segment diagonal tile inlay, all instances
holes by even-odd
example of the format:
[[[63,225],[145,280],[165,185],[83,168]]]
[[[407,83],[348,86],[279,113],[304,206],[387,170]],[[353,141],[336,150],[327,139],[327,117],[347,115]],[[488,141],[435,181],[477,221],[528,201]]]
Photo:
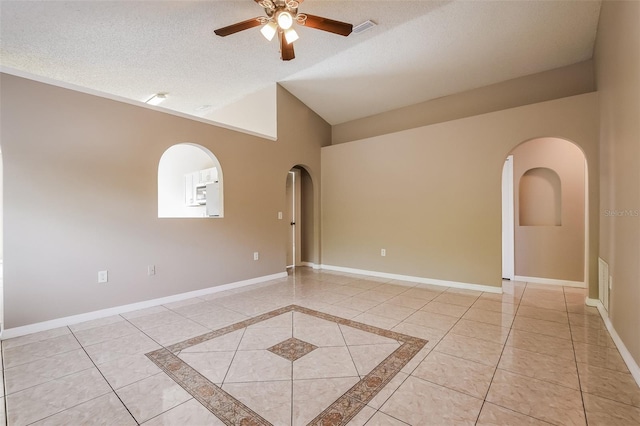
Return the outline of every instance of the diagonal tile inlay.
[[[317,349],[317,346],[293,337],[292,337],[267,349],[267,350],[292,362],[306,355],[316,349]]]
[[[290,305],[175,344],[146,354],[148,358],[161,368],[166,374],[227,425],[272,425],[269,421],[239,400],[221,387],[213,383],[190,365],[179,357],[180,352],[195,346],[291,312],[301,314],[342,326],[347,326],[371,334],[372,338],[386,337],[400,344],[395,350],[390,346],[390,354],[362,378],[354,377],[357,382],[350,388],[318,414],[308,425],[346,425],[377,394],[386,386],[389,382],[426,344],[426,340],[368,325],[295,305]],[[317,348],[314,344],[292,337],[266,349],[270,352],[294,363]]]

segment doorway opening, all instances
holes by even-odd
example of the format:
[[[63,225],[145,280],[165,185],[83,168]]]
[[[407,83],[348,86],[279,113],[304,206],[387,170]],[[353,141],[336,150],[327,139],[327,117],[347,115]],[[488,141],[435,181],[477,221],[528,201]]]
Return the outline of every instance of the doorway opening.
[[[586,158],[580,147],[570,141],[561,138],[545,137],[522,142],[510,152],[503,166],[502,181],[502,277],[506,279],[536,283],[580,287],[585,287],[588,282],[588,175]]]
[[[287,237],[286,268],[292,268],[299,266],[312,266],[314,225],[314,188],[312,179],[308,171],[302,166],[297,165],[288,171],[286,181],[286,205],[285,218],[287,222]]]

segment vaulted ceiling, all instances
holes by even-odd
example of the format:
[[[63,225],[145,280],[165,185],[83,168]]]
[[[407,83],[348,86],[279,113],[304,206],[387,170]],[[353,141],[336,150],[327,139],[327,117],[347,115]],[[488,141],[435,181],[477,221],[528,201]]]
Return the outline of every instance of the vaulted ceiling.
[[[166,92],[170,95],[161,108],[213,120],[224,115],[225,108],[249,104],[252,98],[279,83],[332,125],[514,78],[571,64],[592,58],[600,8],[600,1],[341,1],[307,0],[300,4],[300,11],[356,24],[370,19],[379,24],[365,32],[344,37],[306,27],[296,27],[301,38],[294,43],[296,58],[288,62],[280,61],[278,41],[267,42],[256,27],[224,38],[213,35],[214,29],[264,14],[263,9],[253,0],[209,1],[0,1],[0,64],[3,70],[53,80],[135,101],[144,101],[155,93]],[[260,109],[249,110],[253,114],[260,114]]]

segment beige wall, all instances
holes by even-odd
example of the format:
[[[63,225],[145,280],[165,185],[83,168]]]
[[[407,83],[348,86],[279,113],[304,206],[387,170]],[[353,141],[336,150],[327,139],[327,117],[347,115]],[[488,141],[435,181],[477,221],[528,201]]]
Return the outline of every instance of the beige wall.
[[[322,148],[322,258],[323,264],[491,286],[501,286],[501,178],[504,161],[509,152],[521,142],[542,136],[566,138],[578,144],[585,153],[591,174],[598,176],[597,147],[597,94],[586,94],[452,121]],[[597,234],[598,184],[596,178],[589,182],[591,216],[597,218],[590,223],[592,241],[590,278],[593,285],[597,285]],[[387,250],[386,258],[379,255],[381,247]]]
[[[282,88],[278,88],[279,140],[272,141],[139,107],[2,74],[2,111],[1,142],[4,164],[5,320],[8,328],[268,275],[285,271],[286,223],[277,219],[277,213],[285,208],[285,176],[294,164],[303,164],[317,182],[320,170],[320,147],[330,142],[330,126]],[[157,219],[157,174],[159,158],[168,147],[181,142],[197,143],[211,150],[223,166],[225,185],[225,217],[221,219]],[[109,270],[109,283],[97,285],[97,271]],[[156,264],[157,275],[148,278],[146,273],[148,264]],[[260,261],[253,261],[253,251],[260,251]]]
[[[593,62],[590,60],[564,67],[502,82],[484,87],[440,98],[341,124],[332,127],[332,143],[337,144],[400,131],[405,129],[418,127],[536,103],[595,91],[593,71]]]
[[[585,228],[584,224],[585,178],[584,156],[579,147],[568,141],[554,138],[541,138],[525,142],[512,151],[514,168],[515,256],[515,275],[520,276],[583,282],[584,278],[584,244]],[[528,171],[537,168],[551,169],[559,179],[559,197],[557,201],[560,213],[559,218],[560,225],[556,227],[554,219],[552,226],[525,226],[521,220],[527,217],[522,209],[525,201],[521,198],[523,194],[522,177]],[[533,198],[533,207],[554,211],[556,200],[546,199],[545,194],[539,194]]]
[[[638,329],[640,320],[640,226],[640,164],[640,2],[634,1],[625,2],[605,1],[602,6],[595,52],[596,81],[600,96],[601,148],[601,201],[599,214],[601,223],[600,242],[600,256],[609,264],[613,285],[610,295],[609,312],[613,325],[637,363],[640,364],[640,333]],[[612,212],[622,212],[622,216],[613,215]],[[597,297],[597,291],[591,297]]]

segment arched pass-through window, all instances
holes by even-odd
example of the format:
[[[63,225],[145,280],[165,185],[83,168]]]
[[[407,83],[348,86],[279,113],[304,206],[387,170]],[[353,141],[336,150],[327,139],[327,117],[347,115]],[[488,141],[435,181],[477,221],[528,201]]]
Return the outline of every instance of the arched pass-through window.
[[[181,143],[170,147],[163,154],[159,162],[158,171],[158,218],[220,218],[224,216],[223,177],[222,169],[216,156],[208,149],[199,145],[190,143]]]

